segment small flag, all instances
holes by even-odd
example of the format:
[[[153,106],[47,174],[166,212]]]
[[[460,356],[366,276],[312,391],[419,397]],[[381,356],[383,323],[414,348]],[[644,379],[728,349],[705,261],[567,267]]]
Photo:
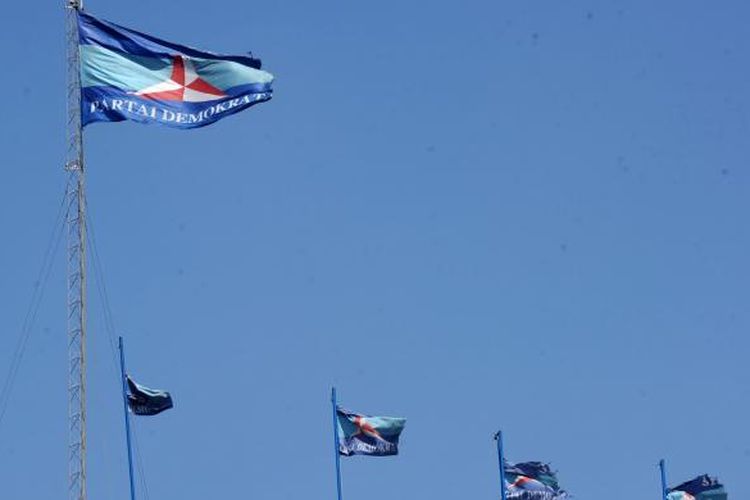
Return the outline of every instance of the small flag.
[[[271,99],[273,76],[261,69],[261,61],[251,55],[220,55],[176,44],[78,12],[81,91],[81,120],[83,126],[96,122],[113,122],[127,120],[143,123],[154,123],[182,129],[202,127],[254,105]]]
[[[339,443],[339,451],[341,455],[347,456],[358,455],[383,456],[398,455],[398,449],[399,437],[405,426],[406,420],[402,418],[370,416],[350,412],[337,406],[337,412]]]
[[[173,408],[173,403],[171,395],[166,391],[151,389],[140,385],[135,382],[128,376],[127,381],[129,391],[128,396],[128,406],[135,415],[148,416],[156,415],[166,410]]]
[[[723,485],[715,478],[706,475],[702,475],[692,480],[670,489],[668,496],[668,500],[726,500],[728,497]]]
[[[552,471],[549,465],[541,462],[527,462],[514,464],[506,462],[505,467],[506,492],[508,500],[559,500],[571,498],[566,492],[560,488],[557,480],[556,473]]]

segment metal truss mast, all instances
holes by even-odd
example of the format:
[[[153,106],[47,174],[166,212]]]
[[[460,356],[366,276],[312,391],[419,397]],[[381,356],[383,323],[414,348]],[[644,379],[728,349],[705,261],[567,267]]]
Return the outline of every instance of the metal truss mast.
[[[69,500],[87,500],[86,479],[86,248],[86,223],[85,210],[86,206],[83,143],[80,107],[81,100],[79,48],[77,14],[82,7],[82,0],[66,0],[67,87],[67,115],[66,138],[67,145],[65,167],[69,177],[67,191],[67,326],[69,361],[68,401],[69,405]]]

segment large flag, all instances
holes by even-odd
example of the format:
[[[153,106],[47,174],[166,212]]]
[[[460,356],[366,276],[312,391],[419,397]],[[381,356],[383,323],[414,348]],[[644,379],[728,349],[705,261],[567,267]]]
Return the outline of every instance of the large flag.
[[[715,478],[706,475],[702,475],[692,480],[670,489],[668,496],[668,500],[726,500],[728,497],[723,485]]]
[[[271,99],[273,76],[261,69],[261,61],[251,55],[220,55],[176,44],[96,18],[80,11],[78,15],[81,85],[81,114],[83,126],[96,122],[107,122],[127,120],[143,123],[154,123],[179,128],[194,128],[204,126],[254,105]]]
[[[506,462],[504,471],[507,496],[508,500],[561,500],[570,498],[567,492],[561,489],[557,480],[556,473],[552,471],[548,464],[538,462],[510,463]]]
[[[339,447],[340,454],[346,456],[357,455],[386,456],[398,454],[399,437],[405,426],[406,420],[402,418],[371,416],[353,413],[338,407],[337,412]]]
[[[128,376],[127,378],[128,390],[128,394],[127,398],[130,409],[136,415],[149,416],[156,415],[166,410],[173,408],[173,403],[171,395],[166,391],[151,389],[140,385],[135,382]]]

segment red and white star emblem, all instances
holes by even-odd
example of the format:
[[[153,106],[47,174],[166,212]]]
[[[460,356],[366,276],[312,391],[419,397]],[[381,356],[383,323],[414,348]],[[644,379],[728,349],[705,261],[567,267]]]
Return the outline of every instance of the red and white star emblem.
[[[361,434],[371,437],[377,440],[387,442],[380,434],[374,426],[367,421],[364,417],[360,416],[356,416],[353,422],[356,427],[357,427],[357,431],[353,435],[355,436]]]
[[[199,76],[192,61],[187,57],[180,55],[175,55],[173,61],[172,73],[169,79],[136,92],[134,94],[146,98],[158,100],[192,102],[202,102],[215,100],[227,97],[224,92],[210,84]]]

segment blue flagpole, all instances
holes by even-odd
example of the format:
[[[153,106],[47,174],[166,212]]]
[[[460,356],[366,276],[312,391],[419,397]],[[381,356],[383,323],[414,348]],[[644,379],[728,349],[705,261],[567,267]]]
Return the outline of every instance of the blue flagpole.
[[[667,500],[668,494],[668,488],[666,474],[666,468],[665,461],[663,458],[659,463],[661,477],[662,493],[662,500]]]
[[[331,396],[333,415],[334,452],[335,456],[336,479],[337,483],[337,496],[338,500],[342,500],[342,484],[341,475],[340,452],[340,447],[338,431],[337,402],[337,397],[336,388],[333,387]]]
[[[505,461],[504,457],[503,438],[502,431],[498,431],[494,436],[497,443],[497,450],[499,466],[500,475],[501,493],[501,500],[506,500],[507,495],[506,490],[506,486],[504,466]]]
[[[122,390],[124,407],[127,449],[129,473],[130,494],[131,500],[136,500],[133,467],[130,422],[127,394],[127,377],[125,367],[125,363],[123,338],[119,337],[120,364],[121,368]]]

